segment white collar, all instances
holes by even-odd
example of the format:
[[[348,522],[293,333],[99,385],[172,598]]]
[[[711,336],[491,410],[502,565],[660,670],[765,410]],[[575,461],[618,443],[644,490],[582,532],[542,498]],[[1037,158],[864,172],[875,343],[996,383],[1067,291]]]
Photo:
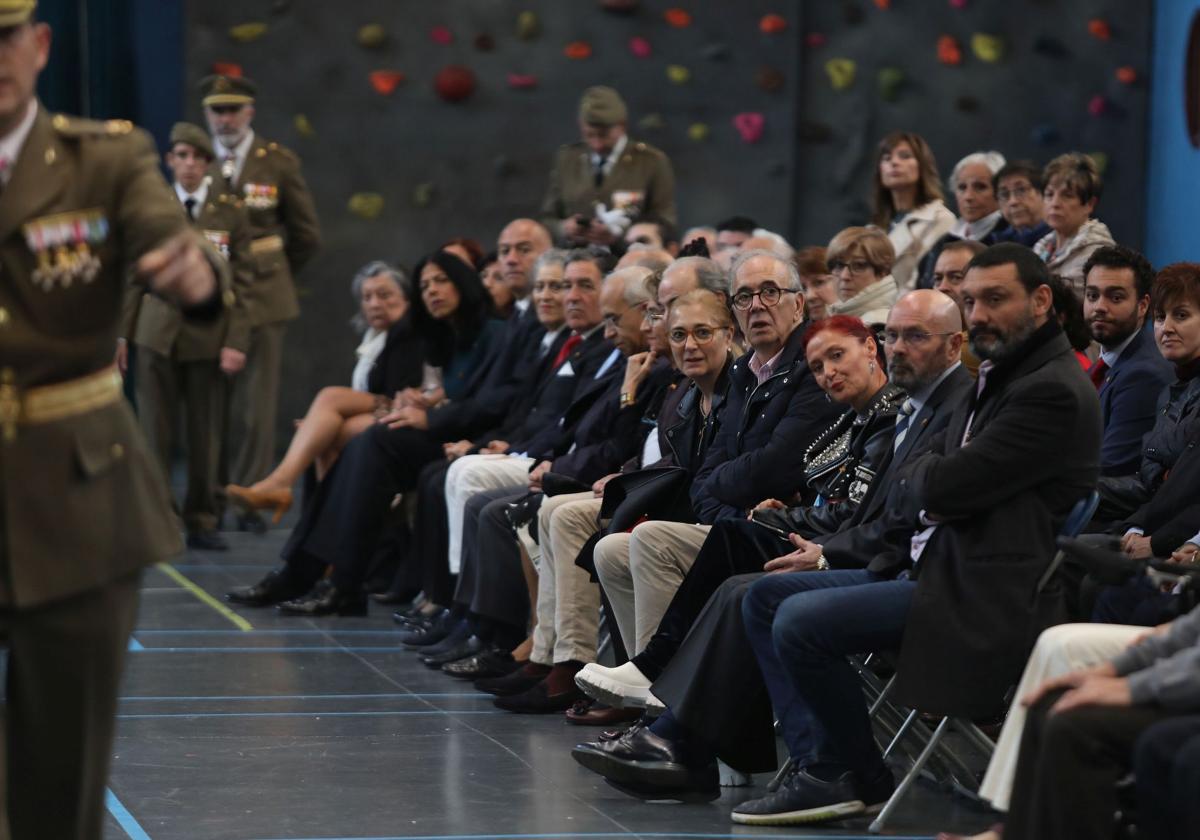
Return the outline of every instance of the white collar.
[[[26,141],[31,131],[38,112],[39,105],[37,99],[33,97],[27,107],[27,112],[18,125],[6,136],[0,140],[0,158],[9,161],[3,177],[5,184],[11,178],[11,174]]]
[[[515,299],[514,306],[517,312],[522,314],[529,310],[531,302],[531,298],[528,294],[525,298]]]
[[[1111,349],[1101,349],[1100,358],[1111,369],[1116,363],[1126,349],[1138,335],[1145,325],[1144,324],[1133,332],[1119,345]]]
[[[177,180],[174,183],[175,192],[181,203],[185,203],[190,198],[195,200],[196,206],[202,208],[206,201],[208,193],[210,178],[206,176],[202,181],[200,185],[194,193],[188,193]]]
[[[608,172],[620,158],[624,151],[628,143],[628,135],[624,134],[615,144],[608,156],[602,159],[599,154],[593,152],[589,152],[589,158],[594,168],[597,165],[603,164],[605,171]]]
[[[998,223],[1002,213],[998,210],[973,222],[967,222],[959,217],[951,231],[952,234],[964,239],[978,241],[988,235]]]

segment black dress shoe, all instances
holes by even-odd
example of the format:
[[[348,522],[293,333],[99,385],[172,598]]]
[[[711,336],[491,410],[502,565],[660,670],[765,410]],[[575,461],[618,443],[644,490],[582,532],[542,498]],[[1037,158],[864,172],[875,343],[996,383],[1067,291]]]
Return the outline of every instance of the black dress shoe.
[[[471,627],[465,619],[453,623],[448,634],[438,642],[414,648],[421,656],[438,656],[451,650],[459,645],[471,636]]]
[[[269,606],[305,595],[313,586],[312,580],[299,579],[285,566],[269,573],[255,585],[231,590],[224,596],[229,602],[244,606],[257,607]]]
[[[633,727],[616,740],[591,742],[577,745],[572,751],[572,756],[583,766],[618,784],[649,793],[690,790],[706,793],[720,788],[715,760],[710,759],[699,761],[688,755],[684,744],[662,738],[646,727]]]
[[[267,530],[267,522],[255,511],[250,511],[237,514],[237,524],[238,530],[245,531],[259,535],[265,534]]]
[[[505,696],[497,696],[493,701],[495,706],[503,710],[521,714],[544,714],[564,712],[586,696],[572,683],[568,690],[550,695],[546,681],[541,681],[522,693]]]
[[[478,637],[471,635],[450,649],[436,655],[431,654],[420,656],[422,663],[431,668],[441,669],[444,665],[459,661],[477,654],[483,649],[483,643]]]
[[[419,627],[409,630],[404,630],[399,633],[399,641],[406,650],[418,650],[438,643],[445,639],[454,629],[457,622],[451,618],[449,610],[445,610],[427,627]]]
[[[508,651],[490,648],[464,659],[444,664],[441,669],[445,673],[455,677],[474,680],[505,676],[520,668],[522,663],[514,661]]]
[[[551,669],[549,666],[526,662],[506,676],[476,680],[474,686],[480,691],[493,694],[500,697],[518,694],[528,690],[544,679]]]
[[[189,549],[209,551],[228,551],[230,547],[226,539],[215,530],[203,530],[189,533],[186,538],[186,544]]]
[[[328,581],[322,581],[307,595],[280,603],[277,608],[281,614],[310,617],[330,615],[349,616],[366,616],[368,610],[366,594],[360,591],[354,592],[340,589]]]

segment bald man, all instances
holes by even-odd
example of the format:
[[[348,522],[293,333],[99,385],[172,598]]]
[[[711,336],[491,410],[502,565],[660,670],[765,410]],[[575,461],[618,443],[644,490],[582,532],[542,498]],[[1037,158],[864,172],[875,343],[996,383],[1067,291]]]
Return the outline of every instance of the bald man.
[[[781,541],[772,533],[743,519],[717,522],[689,575],[713,577],[714,593],[705,606],[690,616],[672,615],[687,599],[675,598],[648,649],[618,670],[590,666],[578,681],[585,691],[607,678],[610,702],[614,683],[634,686],[640,676],[642,697],[669,707],[667,733],[631,738],[623,747],[583,745],[574,751],[578,761],[608,777],[650,781],[663,754],[681,755],[677,744],[684,738],[712,743],[721,759],[744,772],[764,772],[775,765],[772,701],[777,705],[793,756],[808,742],[807,721],[792,714],[797,705],[787,702],[789,687],[767,663],[760,672],[749,647],[754,640],[743,628],[743,601],[752,584],[768,577],[777,587],[776,607],[797,584],[820,572],[788,571],[766,575],[760,570],[765,562],[778,558],[797,568],[810,568],[821,555],[832,568],[864,568],[886,581],[900,570],[878,561],[906,551],[888,544],[888,498],[895,470],[918,453],[946,426],[955,404],[967,394],[973,380],[961,365],[961,317],[954,301],[938,291],[918,290],[902,296],[890,312],[884,337],[891,379],[910,393],[899,421],[892,450],[876,468],[876,476],[860,505],[836,532],[807,540],[791,534],[794,551],[779,558]],[[671,638],[667,628],[694,622],[686,638]],[[702,786],[708,776],[700,758],[692,778]],[[722,582],[711,571],[719,566],[735,574]],[[641,665],[652,671],[653,679],[640,671]]]

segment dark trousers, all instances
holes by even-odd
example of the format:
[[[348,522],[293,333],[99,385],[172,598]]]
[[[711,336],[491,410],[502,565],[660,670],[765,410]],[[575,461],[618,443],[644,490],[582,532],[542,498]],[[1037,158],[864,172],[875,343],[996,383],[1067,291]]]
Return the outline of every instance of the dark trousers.
[[[1140,735],[1134,745],[1133,766],[1136,780],[1138,837],[1148,840],[1170,840],[1200,837],[1200,716],[1190,715],[1162,720],[1151,725]]]
[[[1170,621],[1186,611],[1180,595],[1162,592],[1146,577],[1140,576],[1121,586],[1099,586],[1091,616],[1091,622],[1101,623],[1124,624],[1151,627]]]
[[[742,603],[745,629],[769,690],[791,757],[803,767],[818,763],[853,769],[863,782],[876,778],[885,768],[873,735],[858,675],[846,659],[847,655],[898,648],[917,583],[909,580],[884,580],[868,570],[832,570],[764,575],[751,586]]]
[[[66,840],[100,840],[104,828],[106,782],[112,749],[119,683],[129,638],[136,620],[141,572],[60,601],[29,609],[0,610],[0,632],[8,648],[6,711],[6,802],[12,840],[51,838]]]
[[[1114,834],[1116,804],[1115,785],[1131,768],[1134,744],[1147,729],[1170,714],[1152,707],[1084,707],[1050,715],[1049,710],[1064,692],[1056,691],[1049,693],[1029,709],[1022,737],[1004,835],[1019,840],[1106,840]]]
[[[316,581],[327,564],[334,567],[333,582],[340,589],[355,590],[361,587],[368,571],[395,495],[415,488],[422,467],[443,456],[441,444],[422,431],[407,428],[392,430],[382,425],[375,425],[351,440],[318,488],[311,504],[306,500],[305,509],[282,554],[292,573]]]
[[[413,536],[412,549],[407,562],[419,565],[421,586],[427,597],[437,604],[449,604],[453,595],[454,579],[450,572],[448,557],[449,548],[448,518],[445,494],[445,480],[451,462],[444,460],[430,462],[421,472],[418,482],[418,493],[415,530]]]
[[[474,614],[506,625],[524,628],[528,626],[530,607],[519,545],[505,514],[507,505],[524,497],[528,491],[523,484],[478,493],[470,499],[465,507],[462,549],[462,564],[454,598],[457,603],[467,605]]]
[[[655,633],[642,651],[631,660],[651,682],[658,679],[677,652],[708,601],[726,579],[736,575],[761,571],[766,561],[790,552],[791,545],[772,532],[745,519],[718,520],[712,527],[695,560],[672,599]]]

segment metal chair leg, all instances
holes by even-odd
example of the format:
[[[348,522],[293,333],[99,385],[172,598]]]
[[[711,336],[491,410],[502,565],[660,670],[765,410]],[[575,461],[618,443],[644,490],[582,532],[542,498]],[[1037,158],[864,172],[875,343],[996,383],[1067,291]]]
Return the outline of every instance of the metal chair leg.
[[[912,710],[897,731],[892,740],[884,751],[882,757],[886,760],[916,720],[918,716],[917,710]]]
[[[783,780],[791,769],[793,764],[793,759],[789,756],[780,769],[767,786],[767,790],[770,794],[776,792]]]
[[[869,709],[868,714],[869,718],[873,720],[876,716],[889,695],[896,681],[896,677],[894,675],[881,689],[876,699]]]
[[[948,730],[950,723],[950,718],[943,718],[934,731],[929,741],[876,818],[869,826],[869,831],[873,834],[880,833],[902,799],[919,776],[925,764],[936,749],[942,738]]]

